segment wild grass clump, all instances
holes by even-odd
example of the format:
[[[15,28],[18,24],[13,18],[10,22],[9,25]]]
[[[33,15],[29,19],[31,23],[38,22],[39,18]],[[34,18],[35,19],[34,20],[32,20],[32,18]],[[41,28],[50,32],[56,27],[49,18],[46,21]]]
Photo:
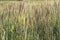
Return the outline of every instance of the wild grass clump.
[[[41,0],[41,4],[40,2],[9,2],[8,4],[8,1],[5,5],[4,3],[6,2],[1,2],[0,5],[0,40],[60,40],[60,10],[59,12],[60,8],[59,6],[60,6],[59,2],[52,1],[48,2],[50,1],[46,2],[44,0],[44,4]]]

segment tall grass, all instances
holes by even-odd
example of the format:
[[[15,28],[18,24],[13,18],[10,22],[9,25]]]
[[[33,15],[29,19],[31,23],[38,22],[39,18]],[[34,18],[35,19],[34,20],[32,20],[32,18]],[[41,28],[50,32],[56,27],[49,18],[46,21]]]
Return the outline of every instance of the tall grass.
[[[60,40],[60,3],[57,1],[58,2],[54,1],[49,1],[45,2],[47,1],[33,2],[13,2],[9,1],[11,2],[0,2],[0,40]]]

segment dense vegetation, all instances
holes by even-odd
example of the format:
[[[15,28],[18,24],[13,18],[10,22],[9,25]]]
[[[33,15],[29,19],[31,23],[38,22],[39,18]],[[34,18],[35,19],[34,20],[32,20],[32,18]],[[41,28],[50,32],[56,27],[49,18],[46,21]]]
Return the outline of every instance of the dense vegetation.
[[[52,1],[46,2],[47,1],[42,2],[44,1],[36,2],[10,2],[6,1],[8,2],[0,2],[0,40],[60,40],[60,2],[56,1],[58,2],[54,1]]]

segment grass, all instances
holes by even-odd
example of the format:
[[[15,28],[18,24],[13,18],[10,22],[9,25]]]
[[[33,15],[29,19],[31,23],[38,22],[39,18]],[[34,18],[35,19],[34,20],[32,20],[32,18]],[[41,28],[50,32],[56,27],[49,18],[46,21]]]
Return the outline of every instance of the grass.
[[[60,7],[60,5],[58,1],[48,1],[47,3],[45,0],[43,4],[43,1],[37,2],[19,2],[13,1],[15,2],[9,1],[11,2],[0,2],[0,40],[60,40],[60,10],[59,12],[60,8],[59,5]]]

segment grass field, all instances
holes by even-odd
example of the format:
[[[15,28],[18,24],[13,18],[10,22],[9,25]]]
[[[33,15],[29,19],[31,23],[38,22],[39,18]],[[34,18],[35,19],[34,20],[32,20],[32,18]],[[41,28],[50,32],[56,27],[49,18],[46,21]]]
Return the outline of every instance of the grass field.
[[[60,2],[58,1],[41,1],[29,2],[25,1],[27,2],[12,1],[1,1],[0,4],[0,40],[60,40]]]

